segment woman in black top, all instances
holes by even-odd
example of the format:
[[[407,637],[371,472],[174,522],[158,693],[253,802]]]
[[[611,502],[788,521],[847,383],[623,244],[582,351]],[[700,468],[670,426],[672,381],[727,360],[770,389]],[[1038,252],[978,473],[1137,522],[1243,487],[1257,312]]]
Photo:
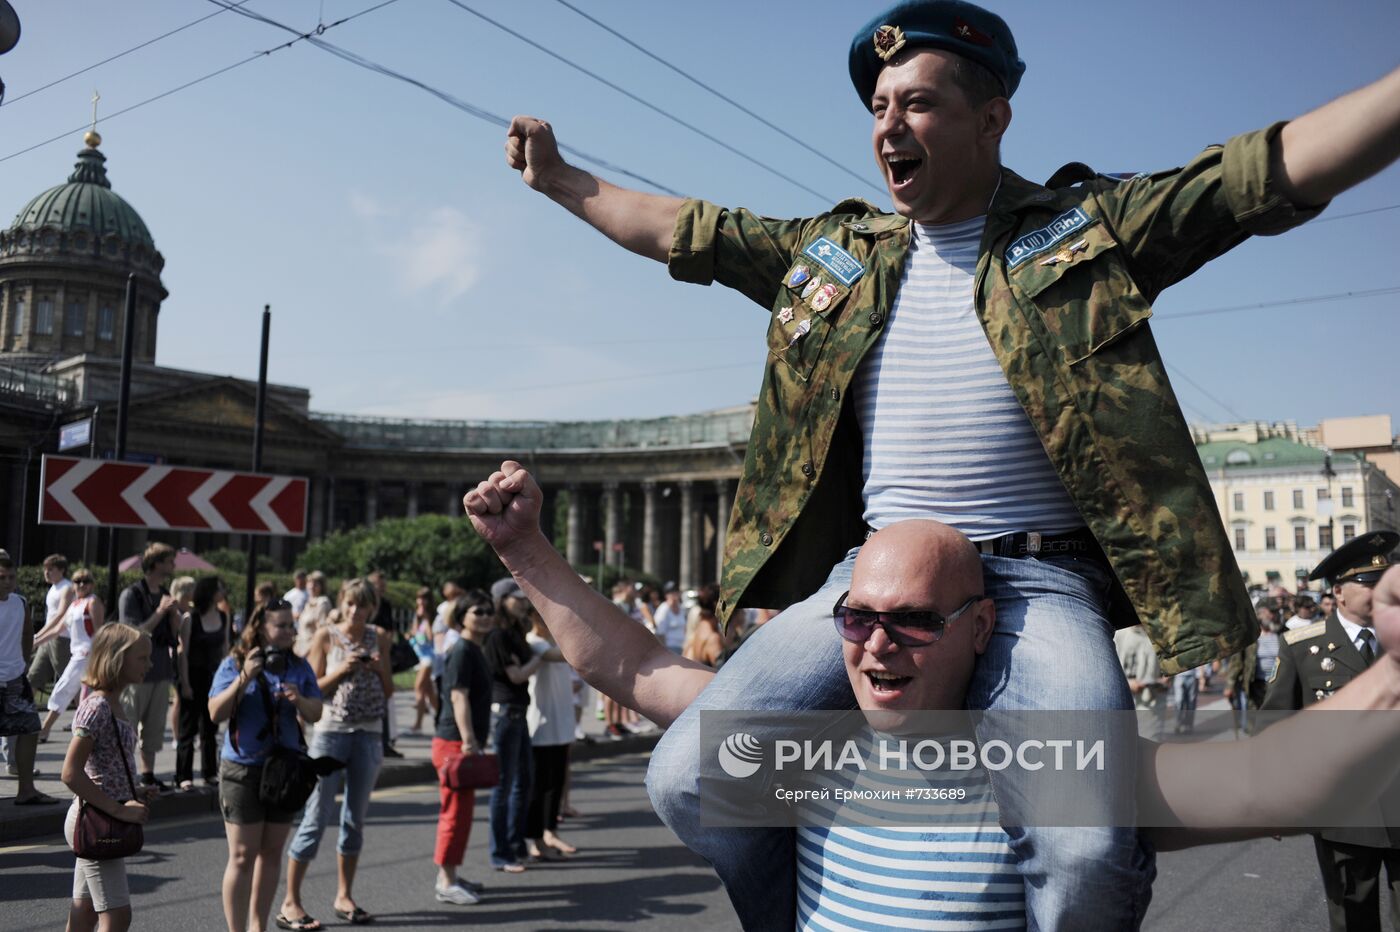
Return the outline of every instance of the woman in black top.
[[[494,869],[516,874],[525,870],[525,833],[532,778],[532,752],[526,715],[529,704],[529,678],[546,658],[533,653],[525,641],[523,626],[530,605],[513,581],[506,579],[496,584],[497,627],[486,636],[483,649],[492,678],[492,704],[491,739],[500,764],[500,782],[492,790],[489,807],[490,859]]]
[[[182,790],[193,788],[193,758],[195,737],[200,738],[201,774],[206,785],[217,785],[219,747],[216,742],[217,729],[209,714],[207,699],[215,673],[229,651],[230,631],[229,618],[215,604],[224,586],[218,577],[208,576],[195,581],[191,612],[183,616],[180,626],[178,664],[181,697],[175,773],[175,780]]]
[[[451,756],[482,754],[489,731],[492,683],[486,660],[479,646],[494,625],[494,609],[488,594],[476,589],[456,601],[446,612],[450,646],[445,653],[436,726],[432,743],[432,760],[436,770]],[[482,886],[457,876],[470,833],[475,797],[473,789],[453,789],[444,784],[440,785],[440,807],[434,861],[438,868],[436,900],[457,905],[472,905],[478,902]]]

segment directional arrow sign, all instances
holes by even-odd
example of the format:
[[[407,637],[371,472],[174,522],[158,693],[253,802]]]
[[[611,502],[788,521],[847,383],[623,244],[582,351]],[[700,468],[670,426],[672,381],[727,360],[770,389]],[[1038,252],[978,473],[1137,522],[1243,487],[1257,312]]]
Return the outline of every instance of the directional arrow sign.
[[[42,489],[39,516],[40,523],[304,536],[309,485],[307,478],[44,455],[42,465]]]

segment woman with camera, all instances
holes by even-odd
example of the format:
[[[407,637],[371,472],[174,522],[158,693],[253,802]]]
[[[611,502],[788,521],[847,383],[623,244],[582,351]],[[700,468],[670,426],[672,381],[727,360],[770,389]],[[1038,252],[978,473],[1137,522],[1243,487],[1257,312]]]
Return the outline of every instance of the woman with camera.
[[[221,756],[219,795],[229,848],[222,889],[224,911],[230,932],[263,931],[277,885],[281,854],[296,812],[263,804],[260,792],[262,773],[273,744],[297,750],[302,742],[298,716],[311,723],[322,716],[321,692],[309,663],[292,653],[296,630],[289,603],[277,600],[255,609],[237,642],[216,671],[208,691],[207,710],[212,722],[230,721]],[[321,926],[307,916],[295,923],[278,916],[277,923],[282,928],[315,930]]]
[[[130,625],[107,625],[96,631],[92,638],[82,682],[93,690],[80,704],[72,722],[73,734],[62,768],[61,779],[76,796],[64,824],[65,837],[71,847],[77,838],[82,809],[88,806],[120,822],[142,825],[148,820],[147,800],[157,795],[154,787],[137,788],[131,776],[135,770],[135,728],[125,719],[119,697],[125,687],[142,682],[151,665],[152,639]],[[124,857],[96,860],[76,857],[72,900],[67,928],[73,932],[91,932],[102,922],[102,929],[123,932],[130,927],[132,916]]]
[[[370,922],[373,917],[353,900],[353,883],[363,840],[363,830],[371,793],[383,759],[381,731],[387,701],[393,690],[387,632],[369,623],[380,601],[373,585],[363,578],[345,581],[331,623],[315,633],[307,657],[328,700],[327,712],[316,728],[310,752],[313,757],[330,757],[345,763],[345,770],[322,777],[307,803],[302,819],[288,852],[288,882],[281,916],[293,923],[306,916],[300,890],[310,863],[316,856],[324,829],[336,819],[335,797],[343,788],[344,798],[339,810],[338,891],[332,908],[338,917],[355,925]]]

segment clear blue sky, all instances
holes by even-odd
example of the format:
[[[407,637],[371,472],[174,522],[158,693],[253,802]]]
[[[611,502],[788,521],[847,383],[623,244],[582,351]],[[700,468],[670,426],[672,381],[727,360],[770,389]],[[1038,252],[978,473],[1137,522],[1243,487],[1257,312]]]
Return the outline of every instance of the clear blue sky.
[[[560,419],[659,416],[744,403],[758,392],[766,313],[729,291],[673,283],[660,266],[622,252],[524,186],[502,161],[503,132],[414,89],[356,68],[302,43],[99,126],[113,186],[143,215],[167,261],[158,358],[160,364],[254,377],[260,307],[274,306],[272,379],[310,387],[315,410],[397,416]],[[1008,166],[1037,181],[1072,159],[1112,172],[1171,167],[1235,133],[1299,114],[1400,65],[1400,5],[1392,2],[1017,2],[994,4],[1012,25],[1028,65],[1003,153]],[[1291,419],[1390,412],[1400,428],[1396,364],[1398,294],[1174,320],[1177,313],[1400,285],[1400,209],[1312,225],[1278,238],[1251,240],[1160,297],[1153,326],[1190,419]],[[325,34],[326,39],[426,81],[495,114],[531,113],[551,120],[563,141],[683,192],[781,217],[812,214],[831,203],[779,179],[441,0],[403,0]],[[844,58],[851,32],[881,7],[867,3],[714,0],[704,3],[573,0],[597,17],[876,183],[867,115],[848,82]],[[229,12],[25,100],[20,94],[216,9],[197,0],[15,2],[24,21],[21,45],[0,60],[9,98],[0,111],[0,158],[87,122],[94,86],[108,114],[288,38]],[[553,0],[466,0],[473,6],[834,199],[857,193],[887,206],[886,195],[825,163],[619,42]],[[65,179],[82,139],[80,133],[0,163],[0,209],[11,216],[34,194]],[[247,6],[305,29],[371,6],[374,0],[250,0]],[[1400,170],[1394,167],[1335,201],[1324,218],[1400,204]]]

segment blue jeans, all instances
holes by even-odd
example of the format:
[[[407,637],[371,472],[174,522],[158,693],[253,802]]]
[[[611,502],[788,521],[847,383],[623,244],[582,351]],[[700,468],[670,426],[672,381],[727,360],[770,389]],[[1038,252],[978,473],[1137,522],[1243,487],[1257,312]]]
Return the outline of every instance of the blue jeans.
[[[1178,732],[1191,732],[1194,728],[1194,718],[1198,706],[1199,684],[1197,671],[1193,669],[1180,672],[1173,677],[1172,686],[1173,700],[1177,711],[1176,724]]]
[[[316,857],[323,832],[336,816],[336,794],[343,791],[343,800],[340,806],[337,852],[342,855],[357,856],[362,849],[364,828],[369,802],[383,759],[380,734],[376,731],[326,732],[318,729],[311,740],[308,753],[313,757],[331,757],[346,763],[346,768],[321,778],[306,805],[302,818],[288,851],[289,857],[305,864]]]
[[[681,840],[714,865],[746,930],[792,929],[796,921],[795,833],[789,828],[709,828],[701,825],[699,782],[700,713],[705,710],[847,709],[856,707],[830,612],[838,596],[848,588],[856,551],[851,552],[817,593],[780,614],[757,631],[665,734],[653,754],[647,776],[648,793],[658,814]],[[1112,640],[1113,627],[1106,617],[1109,572],[1099,564],[1070,557],[1042,560],[983,556],[985,592],[996,601],[997,627],[969,685],[968,707],[987,710],[1056,709],[1132,709],[1132,702]],[[1136,928],[1146,910],[1155,870],[1152,854],[1140,847],[1133,828],[1007,828],[1024,884],[1031,929],[1082,932]],[[1104,793],[1132,792],[1132,782],[1119,775]],[[997,796],[1016,789],[995,781]]]
[[[533,774],[533,757],[525,706],[502,706],[492,714],[491,727],[492,742],[499,761],[500,781],[492,790],[489,803],[490,860],[496,867],[525,860],[525,833]]]

